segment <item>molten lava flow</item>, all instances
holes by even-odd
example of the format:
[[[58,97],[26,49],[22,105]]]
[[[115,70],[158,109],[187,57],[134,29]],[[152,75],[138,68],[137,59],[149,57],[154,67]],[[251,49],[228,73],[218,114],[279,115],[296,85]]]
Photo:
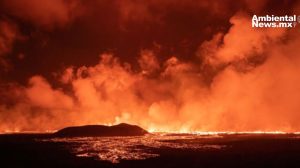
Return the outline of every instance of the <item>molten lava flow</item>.
[[[167,148],[170,149],[174,149],[201,150],[220,150],[225,147],[225,145],[209,144],[203,144],[201,139],[216,138],[221,138],[216,136],[202,137],[195,135],[190,134],[188,135],[176,135],[162,134],[156,133],[154,134],[149,134],[145,136],[118,137],[94,137],[86,138],[88,137],[68,138],[57,138],[49,140],[42,140],[44,141],[48,141],[60,143],[61,142],[68,144],[69,149],[77,156],[82,157],[93,157],[100,160],[104,160],[109,161],[113,163],[118,163],[122,160],[141,160],[149,158],[161,156],[154,150]]]
[[[79,157],[92,157],[96,159],[108,161],[114,163],[118,163],[123,160],[141,160],[160,156],[160,151],[165,154],[165,150],[169,151],[178,152],[186,151],[201,152],[225,150],[232,147],[237,142],[245,142],[252,143],[251,139],[257,141],[258,138],[265,139],[269,138],[273,140],[278,138],[283,139],[298,139],[300,136],[295,134],[288,134],[281,132],[204,132],[199,132],[191,134],[173,133],[153,133],[142,136],[111,137],[87,137],[65,138],[41,139],[37,139],[37,141],[47,141],[64,144],[73,154]],[[235,143],[229,143],[233,141]]]

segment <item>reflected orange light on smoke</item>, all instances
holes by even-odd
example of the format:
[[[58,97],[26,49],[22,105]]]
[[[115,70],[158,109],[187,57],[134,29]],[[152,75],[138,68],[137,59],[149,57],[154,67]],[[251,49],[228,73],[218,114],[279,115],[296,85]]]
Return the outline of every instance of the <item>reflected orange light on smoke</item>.
[[[205,134],[232,133],[274,133],[279,134],[283,133],[296,132],[300,130],[300,93],[300,60],[299,56],[300,32],[295,30],[252,29],[248,24],[251,20],[246,14],[238,14],[230,20],[232,26],[227,34],[218,34],[211,40],[205,42],[199,46],[199,56],[204,63],[200,65],[196,63],[183,61],[174,56],[163,62],[159,62],[157,56],[150,50],[143,50],[138,61],[140,70],[133,70],[129,64],[121,61],[112,54],[102,54],[99,62],[93,66],[67,67],[60,80],[64,86],[71,88],[71,93],[65,91],[61,88],[54,88],[43,76],[35,76],[30,79],[27,87],[16,87],[12,89],[17,103],[11,106],[0,106],[1,115],[0,132],[37,131],[55,130],[72,125],[101,124],[111,125],[124,122],[138,125],[151,132],[164,132]],[[207,83],[205,70],[200,67],[204,65],[210,67],[216,71],[211,80]],[[291,38],[287,41],[281,41],[287,37]]]

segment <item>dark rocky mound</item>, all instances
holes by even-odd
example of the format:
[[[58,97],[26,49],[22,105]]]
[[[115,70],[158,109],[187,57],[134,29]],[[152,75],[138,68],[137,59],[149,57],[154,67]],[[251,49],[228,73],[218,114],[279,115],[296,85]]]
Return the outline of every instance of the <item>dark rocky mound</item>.
[[[101,136],[140,136],[144,135],[148,133],[147,131],[135,125],[131,125],[123,123],[120,124],[112,126],[94,125],[79,126],[71,127],[67,127],[60,130],[55,133],[54,132],[54,136],[63,137],[79,137],[94,136],[92,137]]]

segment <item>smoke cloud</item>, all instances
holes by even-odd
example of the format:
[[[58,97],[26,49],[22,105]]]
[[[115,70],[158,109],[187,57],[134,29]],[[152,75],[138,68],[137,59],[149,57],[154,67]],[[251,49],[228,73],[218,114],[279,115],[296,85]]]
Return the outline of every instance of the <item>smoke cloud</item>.
[[[5,54],[6,55],[12,51],[13,45],[17,38],[19,38],[19,32],[17,26],[12,22],[8,20],[0,19],[0,67],[4,67],[4,69],[5,69],[9,68],[9,64],[7,62],[5,58]]]
[[[299,131],[300,127],[298,120],[300,116],[300,94],[300,60],[299,56],[300,34],[298,27],[291,29],[277,29],[265,28],[256,29],[251,27],[251,15],[245,12],[237,11],[229,20],[230,26],[228,30],[214,32],[210,38],[198,44],[196,52],[187,59],[174,54],[169,56],[165,59],[161,59],[161,51],[164,46],[141,48],[138,55],[135,59],[137,65],[124,61],[122,57],[112,51],[102,52],[97,63],[90,65],[75,65],[65,66],[63,70],[57,69],[54,81],[42,75],[34,75],[29,78],[26,84],[15,83],[3,84],[0,91],[0,132],[13,131],[39,131],[54,130],[73,125],[98,124],[115,124],[123,122],[139,125],[151,131]],[[36,9],[38,2],[30,1],[27,5],[33,5],[32,10],[25,10],[15,15],[43,27],[61,26],[69,23],[72,19],[73,3],[69,1],[48,1],[50,7],[46,9]],[[120,19],[122,26],[131,22],[154,22],[161,25],[167,14],[159,12],[155,13],[151,10],[154,5],[157,9],[157,1],[150,1],[146,3],[135,3],[131,1],[116,1],[122,17]],[[1,28],[0,45],[1,53],[6,53],[12,50],[12,45],[16,35],[17,29],[5,22]],[[210,8],[213,13],[222,18],[222,12],[228,13],[218,1],[211,3],[207,1],[202,1],[198,4],[202,8]],[[247,10],[260,11],[265,7],[268,1],[257,3],[246,1],[242,3]],[[24,1],[7,2],[13,11],[24,6]],[[180,2],[164,2],[160,7],[162,11],[172,7]],[[194,6],[189,0],[185,5],[189,7]],[[44,14],[43,10],[48,10],[48,14]],[[296,5],[293,9],[297,10]]]
[[[74,19],[74,17],[78,16],[81,10],[79,7],[79,0],[47,0],[43,1],[35,0],[5,0],[2,2],[5,9],[8,13],[24,20],[32,23],[35,25],[42,27],[46,29],[52,29],[56,27],[63,27]]]

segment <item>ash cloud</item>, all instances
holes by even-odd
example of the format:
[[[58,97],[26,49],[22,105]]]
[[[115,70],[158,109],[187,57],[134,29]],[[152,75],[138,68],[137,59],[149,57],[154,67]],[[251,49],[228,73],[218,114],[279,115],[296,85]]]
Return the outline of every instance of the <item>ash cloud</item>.
[[[41,15],[39,19],[33,18],[29,15],[16,16],[42,28],[42,33],[35,32],[26,43],[33,43],[32,51],[27,53],[24,61],[28,60],[31,65],[39,66],[39,57],[30,57],[30,53],[41,50],[45,53],[40,56],[44,61],[50,60],[52,78],[41,70],[29,76],[24,84],[16,82],[2,82],[0,93],[7,99],[0,99],[0,131],[23,131],[30,130],[41,131],[58,129],[69,125],[130,123],[139,125],[148,130],[171,131],[298,131],[300,127],[297,121],[299,114],[299,71],[300,60],[297,55],[300,42],[298,27],[294,29],[252,29],[251,24],[251,13],[276,10],[276,5],[272,8],[268,6],[269,1],[254,2],[244,1],[238,3],[218,1],[213,2],[203,1],[196,3],[192,1],[183,2],[175,1],[150,1],[144,3],[129,1],[109,1],[81,2],[85,8],[84,13],[73,20],[69,13],[68,1],[49,1],[61,7],[50,8],[47,15]],[[95,18],[102,19],[95,9],[95,4],[102,6],[109,6],[115,13],[111,15],[112,22],[106,23],[94,22]],[[204,26],[192,19],[184,23],[186,16],[201,16]],[[100,57],[95,58],[88,50],[93,50],[102,44],[103,50],[99,49]],[[292,2],[280,6],[296,11],[300,6]],[[67,44],[59,46],[61,32],[66,33],[63,37],[70,37]],[[36,40],[48,38],[41,48],[30,40]],[[50,14],[63,6],[62,17]],[[63,51],[64,58],[47,58]],[[63,61],[68,63],[59,68],[52,63]],[[78,30],[91,30],[82,34]],[[22,29],[24,25],[14,20]],[[182,5],[191,10],[182,10]],[[196,12],[201,9],[209,13]],[[58,25],[60,30],[52,29]],[[49,33],[56,38],[47,37]],[[44,26],[53,28],[44,30]],[[88,45],[83,43],[89,39]],[[84,59],[91,60],[87,64]],[[217,20],[224,20],[220,24]],[[179,15],[184,19],[178,19]]]
[[[8,54],[12,51],[13,47],[14,44],[17,39],[21,37],[20,36],[18,28],[16,24],[6,19],[0,19],[0,62],[1,70],[6,70],[10,68],[10,66],[5,57]]]
[[[79,5],[79,0],[48,0],[44,1],[34,0],[4,0],[2,3],[3,7],[7,14],[12,15],[26,21],[30,22],[35,25],[49,30],[58,27],[62,27],[70,22],[78,15],[80,10]]]

